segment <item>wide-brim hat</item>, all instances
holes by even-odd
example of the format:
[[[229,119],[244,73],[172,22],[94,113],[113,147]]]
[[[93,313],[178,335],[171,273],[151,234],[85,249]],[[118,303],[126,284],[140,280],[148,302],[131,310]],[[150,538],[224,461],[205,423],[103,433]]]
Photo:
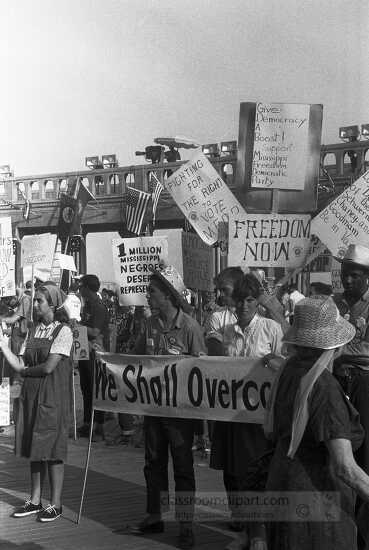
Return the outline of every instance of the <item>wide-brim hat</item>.
[[[284,337],[284,342],[299,346],[317,348],[325,350],[337,348],[350,342],[354,336],[356,331],[355,327],[341,316],[334,302],[331,297],[313,296],[302,300],[296,304],[294,312],[293,324]]]
[[[366,246],[360,245],[350,244],[347,249],[344,253],[334,258],[339,262],[346,264],[354,264],[362,267],[369,270],[369,248],[365,247]]]
[[[184,284],[182,277],[174,266],[170,265],[161,269],[152,271],[150,276],[155,277],[162,282],[174,298],[180,308],[186,313],[191,313],[192,309],[191,305],[187,302],[186,298],[187,290]]]

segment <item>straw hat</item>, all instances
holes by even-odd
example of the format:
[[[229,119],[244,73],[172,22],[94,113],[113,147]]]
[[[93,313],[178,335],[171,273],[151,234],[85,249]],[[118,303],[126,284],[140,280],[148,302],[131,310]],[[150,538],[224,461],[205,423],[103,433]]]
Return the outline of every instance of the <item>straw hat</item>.
[[[334,302],[330,297],[324,298],[317,296],[313,296],[302,300],[296,304],[294,312],[294,318],[292,327],[288,330],[284,337],[284,342],[300,346],[316,348],[328,350],[339,347],[351,341],[355,334],[356,330],[353,325],[341,317]]]
[[[187,313],[191,313],[192,308],[186,299],[187,290],[184,284],[182,277],[174,266],[170,265],[158,270],[153,270],[150,275],[155,278],[155,277],[163,283],[171,294],[175,299],[178,305],[183,311]]]
[[[352,263],[364,267],[365,269],[369,269],[369,248],[365,247],[366,246],[360,245],[350,244],[347,249],[345,253],[342,257],[335,258],[341,263],[349,264]]]

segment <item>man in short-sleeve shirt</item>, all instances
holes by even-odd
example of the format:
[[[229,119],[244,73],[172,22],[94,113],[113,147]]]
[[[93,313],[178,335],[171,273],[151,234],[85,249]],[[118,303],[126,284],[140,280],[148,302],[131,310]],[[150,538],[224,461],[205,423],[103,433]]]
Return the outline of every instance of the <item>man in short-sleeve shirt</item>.
[[[144,472],[147,490],[147,517],[132,531],[136,534],[162,532],[164,527],[161,517],[161,506],[162,498],[168,491],[168,446],[172,454],[176,497],[176,517],[179,521],[180,527],[178,544],[180,548],[190,548],[195,544],[192,528],[195,488],[192,448],[195,425],[195,421],[191,419],[145,416],[145,463]],[[157,355],[162,354],[178,355],[182,354],[195,355],[205,354],[205,347],[202,328],[188,313],[190,309],[183,296],[184,284],[174,267],[168,266],[165,270],[153,272],[148,289],[148,300],[152,315],[147,321],[136,343],[135,350],[136,354]],[[186,502],[180,503],[181,496],[186,498]]]
[[[80,437],[88,437],[89,435],[92,412],[93,380],[93,350],[95,346],[99,346],[102,350],[104,338],[109,328],[109,317],[108,310],[102,302],[97,293],[100,286],[100,281],[96,275],[88,274],[82,277],[80,281],[80,293],[84,302],[82,312],[81,324],[87,327],[88,338],[90,350],[90,355],[88,360],[79,361],[80,384],[83,398],[84,412],[84,423],[78,430]],[[101,411],[96,411],[94,416],[96,424],[94,435],[94,440],[103,438],[103,431],[102,427],[104,420],[104,413]]]

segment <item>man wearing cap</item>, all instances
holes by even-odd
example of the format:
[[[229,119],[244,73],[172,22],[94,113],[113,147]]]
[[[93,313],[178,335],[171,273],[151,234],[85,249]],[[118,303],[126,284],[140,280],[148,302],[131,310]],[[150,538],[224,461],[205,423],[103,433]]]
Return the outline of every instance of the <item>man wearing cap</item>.
[[[334,372],[349,399],[360,415],[360,421],[365,431],[365,436],[363,444],[355,453],[355,458],[360,467],[369,475],[369,248],[364,246],[351,244],[341,260],[341,276],[344,292],[334,297],[337,306],[341,315],[351,322],[356,327],[356,333],[353,339],[343,347],[341,356],[335,361]]]
[[[134,534],[157,533],[164,531],[164,526],[161,516],[161,500],[168,492],[168,446],[170,447],[173,463],[176,497],[176,516],[180,523],[180,530],[178,543],[180,548],[187,549],[194,545],[194,537],[192,529],[195,489],[195,482],[192,450],[195,422],[191,419],[156,417],[147,416],[144,421],[145,435],[145,463],[144,472],[147,490],[147,517],[132,530]],[[180,276],[173,266],[169,266],[164,269],[155,271],[151,274],[147,297],[152,314],[146,321],[135,347],[135,353],[150,355],[191,355],[195,356],[206,353],[202,328],[190,314],[191,308],[184,298],[185,287]],[[185,504],[180,502],[181,496],[185,498]]]

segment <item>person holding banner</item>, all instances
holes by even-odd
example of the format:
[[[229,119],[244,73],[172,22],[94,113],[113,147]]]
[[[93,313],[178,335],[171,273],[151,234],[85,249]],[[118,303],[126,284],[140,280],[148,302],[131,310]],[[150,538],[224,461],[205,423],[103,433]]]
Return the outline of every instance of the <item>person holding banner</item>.
[[[89,437],[92,414],[93,372],[93,367],[94,363],[93,354],[94,347],[97,346],[102,350],[104,349],[104,341],[109,330],[109,314],[107,309],[98,295],[98,291],[100,287],[100,282],[97,276],[93,274],[86,274],[80,279],[79,286],[79,291],[83,301],[82,316],[81,324],[87,327],[87,331],[90,349],[90,355],[88,359],[79,361],[80,384],[83,400],[83,425],[78,428],[78,433],[80,437]],[[103,429],[104,419],[104,411],[96,411],[94,416],[95,420],[95,424],[93,436],[93,441],[101,441],[104,437]]]
[[[257,424],[249,424],[216,422],[213,433],[210,467],[223,470],[223,478],[233,519],[231,528],[238,531],[245,529],[246,542],[250,545],[251,550],[265,550],[265,530],[263,525],[257,522],[245,524],[242,520],[243,507],[237,503],[238,492],[264,490],[268,468],[273,446],[266,440],[261,426]],[[221,353],[212,353],[217,351],[216,347],[211,345],[209,354],[260,358],[260,368],[266,367],[276,369],[283,363],[281,351],[283,333],[280,324],[273,320],[262,316],[258,313],[259,301],[262,290],[259,280],[252,274],[244,274],[236,285],[232,294],[237,322],[225,326],[219,346]]]
[[[288,498],[288,517],[284,513],[282,521],[275,521],[268,526],[268,550],[298,549],[303,550],[357,550],[356,529],[354,517],[355,491],[364,501],[369,502],[369,477],[356,462],[353,453],[360,447],[364,435],[359,416],[332,373],[332,364],[341,346],[346,346],[355,336],[355,328],[340,315],[331,297],[315,296],[300,301],[296,306],[293,325],[285,337],[285,342],[293,346],[293,352],[274,383],[264,423],[265,433],[277,444],[269,470],[267,490],[273,492],[275,498]]]
[[[19,401],[19,409],[16,420],[15,443],[16,455],[30,459],[31,485],[31,495],[24,505],[14,511],[13,517],[20,518],[36,514],[40,522],[49,522],[58,518],[62,512],[61,496],[64,476],[64,461],[66,457],[72,394],[72,366],[71,353],[73,338],[71,330],[67,323],[67,318],[62,309],[63,297],[61,291],[54,285],[45,284],[36,291],[34,301],[34,318],[37,322],[30,330],[18,357],[7,346],[7,339],[0,335],[0,347],[11,367],[24,378]],[[44,508],[41,503],[43,482],[48,473],[50,488],[50,505]]]
[[[176,516],[180,524],[180,529],[178,543],[180,548],[185,549],[193,548],[194,536],[192,526],[194,509],[195,483],[192,449],[195,425],[195,420],[146,416],[144,420],[145,442],[145,463],[144,472],[147,490],[147,517],[131,531],[135,534],[158,533],[164,530],[161,514],[161,504],[168,493],[168,446],[172,454],[176,497]],[[206,354],[202,328],[190,315],[191,309],[184,296],[185,287],[179,274],[173,266],[169,266],[162,270],[153,271],[149,282],[147,298],[152,314],[147,320],[136,343],[135,352],[142,355],[196,355]],[[181,497],[186,501],[181,504]]]

